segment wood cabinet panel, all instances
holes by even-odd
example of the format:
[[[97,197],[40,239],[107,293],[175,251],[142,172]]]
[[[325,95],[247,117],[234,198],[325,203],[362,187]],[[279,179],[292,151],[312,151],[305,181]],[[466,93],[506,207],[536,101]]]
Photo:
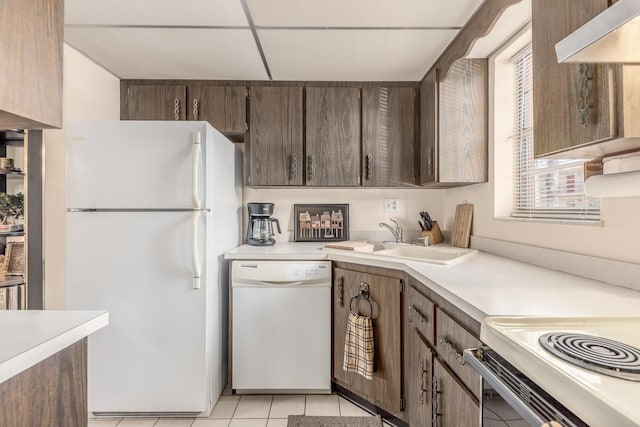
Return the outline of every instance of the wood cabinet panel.
[[[405,387],[406,409],[409,426],[431,427],[432,423],[432,380],[433,374],[432,370],[433,362],[433,358],[432,353],[419,329],[408,321],[409,314],[405,311]]]
[[[435,304],[411,285],[407,289],[405,304],[406,309],[405,316],[407,326],[416,328],[429,344],[435,347],[435,341],[434,337],[435,331]]]
[[[488,149],[487,106],[488,102],[487,79],[488,63],[486,59],[462,59],[453,64],[446,79],[438,83],[438,181],[442,183],[450,183],[457,184],[486,182],[488,178],[488,170],[487,161]]]
[[[420,185],[434,183],[438,180],[438,176],[437,172],[438,168],[437,147],[438,129],[438,95],[437,68],[432,68],[427,74],[421,83],[420,90],[420,176]]]
[[[0,425],[16,427],[51,426],[86,427],[88,423],[87,400],[87,339],[85,338],[0,384]]]
[[[127,102],[126,117],[120,117],[124,120],[186,120],[186,86],[180,86],[156,85],[158,86],[144,85],[137,86],[133,85],[127,87]],[[123,114],[126,109],[122,109]]]
[[[3,20],[0,28],[0,74],[2,81],[0,88],[0,128],[26,129],[61,128],[63,115],[63,0],[2,0],[0,4],[0,16]]]
[[[188,94],[187,113],[187,120],[203,120],[208,122],[215,128],[223,133],[245,133],[247,129],[246,112],[246,95],[247,89],[243,86],[189,86],[187,89]]]
[[[435,393],[432,397],[434,401],[433,412],[434,427],[476,427],[481,425],[480,411],[477,399],[469,393],[463,385],[459,383],[455,376],[437,357],[434,361],[433,371],[434,375],[433,380]]]
[[[304,158],[303,151],[303,89],[299,87],[252,87],[250,103],[250,125],[248,155],[248,184],[257,186],[264,185],[302,185],[304,176],[303,171]]]
[[[558,64],[555,49],[555,44],[609,6],[607,0],[533,0],[532,6],[533,92],[535,157],[564,150],[587,143],[613,137],[616,133],[614,106],[614,83],[609,72],[610,64]]]
[[[362,89],[362,113],[363,177],[362,182],[364,186],[382,187],[388,186],[397,187],[415,184],[414,165],[415,125],[414,121],[415,113],[416,91],[412,88],[403,88],[374,87]]]
[[[334,310],[333,319],[333,376],[335,382],[373,403],[383,409],[399,417],[404,417],[402,410],[402,383],[401,294],[401,279],[337,268],[333,269],[334,280],[333,305]],[[360,376],[343,370],[345,332],[351,297],[358,294],[362,282],[369,284],[370,298],[373,306],[374,344],[374,372],[372,380],[367,380]],[[364,315],[369,314],[369,306],[364,300],[354,300],[353,309]]]
[[[444,312],[436,307],[436,350],[440,358],[446,362],[451,369],[477,398],[481,393],[481,377],[473,368],[464,361],[462,357],[464,349],[478,347],[482,345],[481,341],[469,332]]]
[[[360,88],[344,87],[307,87],[306,92],[306,124],[307,186],[360,186],[361,157],[360,142],[361,137],[360,126],[361,113]]]

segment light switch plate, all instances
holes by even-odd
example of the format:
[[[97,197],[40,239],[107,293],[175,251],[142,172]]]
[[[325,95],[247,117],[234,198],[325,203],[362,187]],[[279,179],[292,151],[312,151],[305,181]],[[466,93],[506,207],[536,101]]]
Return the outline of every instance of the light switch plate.
[[[397,198],[385,198],[384,200],[383,198],[384,206],[384,213],[398,213],[399,211],[399,199]]]

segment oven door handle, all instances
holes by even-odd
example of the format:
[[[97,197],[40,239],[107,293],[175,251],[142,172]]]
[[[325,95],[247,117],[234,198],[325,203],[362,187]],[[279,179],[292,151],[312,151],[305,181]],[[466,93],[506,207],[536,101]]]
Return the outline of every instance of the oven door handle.
[[[481,376],[483,380],[487,381],[502,398],[527,422],[531,425],[541,426],[549,421],[542,418],[526,403],[503,381],[491,370],[479,356],[483,353],[481,352],[489,347],[477,347],[479,348],[467,349],[464,350],[464,358]]]

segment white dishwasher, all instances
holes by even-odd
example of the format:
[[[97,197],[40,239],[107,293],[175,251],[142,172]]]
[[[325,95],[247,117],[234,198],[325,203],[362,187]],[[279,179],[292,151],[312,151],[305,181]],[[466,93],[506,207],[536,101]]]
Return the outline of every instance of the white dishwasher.
[[[234,260],[232,266],[232,387],[238,393],[331,393],[331,261],[268,261]]]

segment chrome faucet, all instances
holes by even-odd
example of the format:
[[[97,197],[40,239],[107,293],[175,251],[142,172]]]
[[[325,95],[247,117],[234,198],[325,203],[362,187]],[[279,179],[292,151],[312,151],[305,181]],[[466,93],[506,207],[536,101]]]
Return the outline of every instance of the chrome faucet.
[[[379,227],[386,227],[394,236],[396,244],[397,243],[401,243],[403,238],[403,230],[399,223],[395,220],[392,218],[390,218],[390,222],[391,221],[396,225],[395,229],[391,226],[383,222],[379,223]]]

